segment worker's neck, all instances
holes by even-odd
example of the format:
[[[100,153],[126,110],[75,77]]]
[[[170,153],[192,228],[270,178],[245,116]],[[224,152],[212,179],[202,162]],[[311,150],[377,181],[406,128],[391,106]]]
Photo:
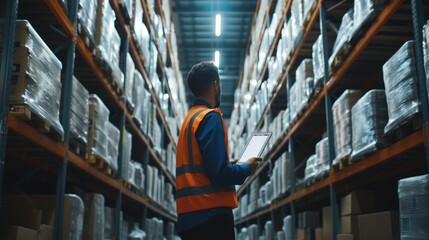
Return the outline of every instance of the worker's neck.
[[[215,104],[215,99],[210,96],[200,96],[197,98],[203,100],[208,103],[209,103],[212,108],[213,108],[213,107]]]

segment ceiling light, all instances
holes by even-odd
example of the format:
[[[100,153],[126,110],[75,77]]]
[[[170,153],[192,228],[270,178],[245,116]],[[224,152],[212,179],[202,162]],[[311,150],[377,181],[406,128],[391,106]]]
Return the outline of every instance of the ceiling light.
[[[216,25],[215,32],[216,36],[220,36],[221,34],[221,16],[220,14],[216,14]]]
[[[215,64],[219,69],[220,59],[220,55],[219,51],[215,51]]]

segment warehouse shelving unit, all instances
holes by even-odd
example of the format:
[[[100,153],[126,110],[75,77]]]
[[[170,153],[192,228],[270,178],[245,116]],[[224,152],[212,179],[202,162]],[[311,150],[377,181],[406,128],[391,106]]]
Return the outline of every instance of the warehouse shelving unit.
[[[157,216],[172,222],[176,222],[176,214],[167,209],[161,204],[153,200],[144,193],[133,191],[126,187],[124,180],[120,179],[122,152],[123,133],[124,129],[128,129],[134,138],[142,152],[137,159],[143,162],[145,167],[149,164],[156,166],[169,182],[175,186],[175,177],[167,168],[165,159],[156,152],[151,142],[151,137],[144,134],[133,120],[133,116],[129,113],[123,97],[119,96],[112,87],[81,36],[77,35],[77,0],[71,2],[67,13],[57,0],[36,0],[20,4],[16,1],[7,1],[3,40],[3,53],[1,63],[2,93],[2,121],[0,178],[4,179],[3,163],[11,164],[11,169],[15,168],[21,170],[35,168],[23,181],[33,178],[43,182],[48,183],[47,192],[56,194],[55,239],[61,239],[62,234],[63,202],[63,197],[67,189],[72,189],[76,186],[85,190],[103,192],[109,205],[116,206],[115,225],[115,235],[119,238],[121,227],[119,220],[121,210],[130,215],[149,216]],[[65,95],[62,124],[65,130],[64,142],[58,141],[45,134],[40,132],[33,126],[9,113],[9,105],[8,101],[13,51],[15,24],[17,17],[40,18],[36,30],[50,41],[66,42],[67,52],[61,51],[64,46],[60,46],[55,50],[56,55],[61,55],[61,59],[67,60],[63,65],[63,88]],[[72,76],[77,73],[82,84],[92,91],[96,92],[110,109],[113,120],[119,127],[122,136],[119,144],[118,173],[116,177],[108,175],[94,167],[79,155],[73,152],[69,145],[69,122]],[[151,80],[148,76],[137,51],[137,47],[126,25],[117,0],[109,0],[116,17],[116,26],[122,39],[121,48],[122,53],[130,53],[138,71],[142,74],[144,81],[149,87],[158,118],[162,124],[162,141],[165,146],[169,142],[176,146],[174,134],[170,129],[159,100],[153,89]],[[174,105],[171,89],[165,74],[165,67],[158,53],[158,71],[162,76],[162,91],[170,96],[169,103],[169,110],[179,126],[178,115]],[[179,79],[173,52],[170,36],[167,36],[167,61],[174,70],[176,79]],[[147,25],[151,33],[155,34],[148,16],[147,3],[141,0]],[[156,1],[157,9],[162,16],[164,22],[169,21],[166,17],[161,6],[161,1]],[[4,187],[15,180],[7,179],[5,184],[2,180],[0,186]],[[43,29],[39,26],[40,22],[50,26]],[[126,61],[123,61],[122,70],[126,69]],[[126,60],[126,54],[122,54],[122,58]]]
[[[270,96],[267,107],[263,111],[262,116],[257,122],[255,131],[261,131],[277,110],[275,103],[286,87],[286,96],[290,97],[290,88],[294,80],[292,72],[296,69],[298,59],[311,58],[311,48],[314,34],[321,34],[324,45],[325,75],[325,83],[321,90],[314,95],[296,120],[292,121],[288,129],[264,155],[264,161],[237,191],[238,196],[249,195],[251,182],[271,174],[274,161],[285,152],[289,152],[291,159],[289,168],[291,172],[291,188],[287,193],[275,199],[268,205],[235,220],[237,230],[255,223],[263,229],[263,221],[272,220],[277,229],[281,225],[279,216],[291,215],[294,222],[298,211],[319,210],[325,205],[336,206],[339,198],[358,188],[371,188],[383,191],[384,184],[389,183],[387,193],[392,198],[398,179],[428,172],[429,166],[427,127],[428,122],[426,82],[422,54],[422,40],[423,12],[428,9],[428,4],[418,0],[411,1],[395,0],[386,1],[385,5],[374,20],[368,24],[359,38],[354,40],[352,49],[336,71],[330,72],[328,61],[329,42],[332,38],[332,31],[328,31],[327,17],[340,19],[350,6],[347,1],[337,2],[322,0],[316,0],[316,5],[291,58],[287,65],[283,67],[282,74]],[[422,128],[400,139],[395,139],[390,145],[379,150],[373,154],[338,171],[332,170],[332,162],[335,156],[333,134],[332,103],[344,89],[361,89],[367,91],[371,88],[383,88],[381,66],[406,40],[413,39],[418,43],[416,47],[418,65],[419,89],[419,98],[422,103]],[[302,173],[301,168],[316,142],[321,139],[325,131],[329,140],[331,169],[328,175],[309,185],[295,184]],[[332,208],[333,223],[332,232],[335,240],[339,229],[338,214],[336,209]],[[256,91],[251,93],[251,106],[254,100],[266,73],[259,75]],[[287,19],[292,1],[287,1],[285,13],[280,25]],[[275,39],[266,58],[272,55],[277,41]],[[241,97],[235,100],[240,108],[243,103],[244,92]],[[397,204],[390,200],[389,205],[397,208]],[[392,35],[396,31],[401,31],[401,36]],[[243,135],[244,127],[238,131],[238,135]],[[238,116],[236,122],[240,119],[248,116]]]

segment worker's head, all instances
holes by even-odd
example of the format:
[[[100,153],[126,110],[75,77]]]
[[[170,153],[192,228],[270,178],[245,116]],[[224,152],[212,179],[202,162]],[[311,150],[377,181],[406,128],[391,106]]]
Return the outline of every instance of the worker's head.
[[[187,78],[188,87],[196,98],[201,98],[208,101],[216,108],[220,106],[221,90],[221,85],[217,67],[215,66],[213,62],[207,61],[196,64],[192,67]]]

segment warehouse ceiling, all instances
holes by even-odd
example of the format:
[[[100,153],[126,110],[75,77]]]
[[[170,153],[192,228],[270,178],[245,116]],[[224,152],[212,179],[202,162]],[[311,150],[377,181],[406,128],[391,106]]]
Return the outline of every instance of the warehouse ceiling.
[[[216,49],[220,52],[220,62],[219,67],[222,84],[222,103],[221,108],[225,118],[229,120],[233,108],[234,100],[234,93],[239,79],[252,21],[254,12],[256,8],[257,0],[172,0],[174,19],[177,36],[180,59],[180,66],[184,79],[186,79],[187,74],[193,65],[202,61],[214,61]],[[217,13],[221,14],[221,34],[218,38],[215,34],[215,19]],[[188,90],[188,100],[193,101],[190,93]]]

